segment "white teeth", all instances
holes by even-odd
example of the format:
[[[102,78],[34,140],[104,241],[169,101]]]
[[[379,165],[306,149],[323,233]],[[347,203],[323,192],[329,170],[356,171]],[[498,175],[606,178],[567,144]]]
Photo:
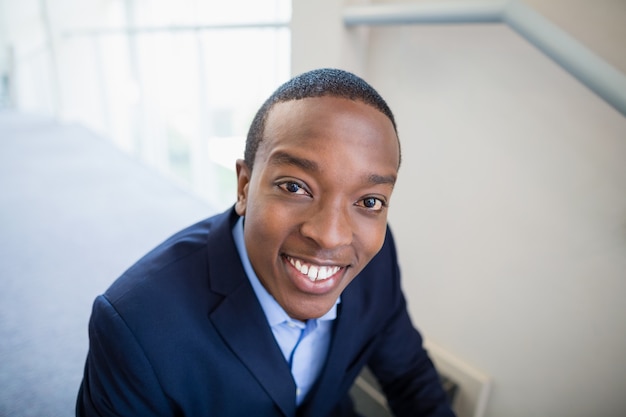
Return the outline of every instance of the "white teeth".
[[[304,263],[299,260],[295,260],[289,256],[288,258],[289,262],[301,273],[307,276],[311,281],[322,280],[326,279],[330,277],[339,271],[342,268],[338,266],[325,266],[309,265]]]
[[[327,267],[322,267],[318,272],[318,276],[317,278],[322,280],[327,278],[329,277],[328,272],[329,272],[329,268]]]

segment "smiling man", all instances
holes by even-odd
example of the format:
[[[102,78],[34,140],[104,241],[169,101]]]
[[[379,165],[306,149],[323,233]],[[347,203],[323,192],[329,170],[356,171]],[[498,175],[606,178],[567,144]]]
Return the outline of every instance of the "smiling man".
[[[236,162],[238,199],[231,210],[183,230],[145,256],[96,299],[90,323],[90,348],[77,404],[77,416],[311,416],[356,416],[348,392],[358,374],[366,364],[376,375],[396,416],[452,416],[436,373],[409,318],[401,286],[393,239],[387,225],[387,212],[400,163],[400,146],[392,113],[377,92],[362,79],[342,70],[324,69],[304,73],[283,85],[263,104],[252,123],[246,143],[245,158]]]

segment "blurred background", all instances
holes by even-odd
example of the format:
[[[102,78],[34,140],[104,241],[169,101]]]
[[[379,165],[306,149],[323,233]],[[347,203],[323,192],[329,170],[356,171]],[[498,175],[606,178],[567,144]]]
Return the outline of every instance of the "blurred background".
[[[291,13],[290,0],[224,2],[187,0],[180,3],[156,0],[50,1],[30,0],[22,2],[3,1],[2,26],[3,87],[2,102],[5,107],[13,106],[21,111],[53,116],[62,121],[78,123],[111,140],[119,147],[158,169],[220,208],[232,201],[234,184],[230,170],[243,142],[249,121],[261,102],[289,75],[290,41],[288,24]]]
[[[478,390],[460,396],[462,416],[626,416],[626,201],[626,0],[435,1],[283,0],[177,0],[0,0],[0,394],[0,416],[71,416],[87,348],[87,323],[93,298],[145,252],[182,227],[232,205],[235,194],[234,160],[241,156],[248,125],[259,106],[278,85],[297,73],[323,66],[345,68],[365,78],[384,96],[397,118],[404,159],[391,207],[390,224],[396,236],[410,313],[434,352],[478,382]]]

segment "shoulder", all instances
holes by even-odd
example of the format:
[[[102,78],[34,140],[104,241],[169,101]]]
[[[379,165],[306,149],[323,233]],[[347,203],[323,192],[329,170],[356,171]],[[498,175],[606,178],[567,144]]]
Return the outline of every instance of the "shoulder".
[[[118,278],[113,283],[105,293],[106,298],[113,304],[130,295],[139,292],[144,292],[152,288],[157,289],[161,293],[172,284],[176,283],[175,287],[180,287],[181,280],[193,280],[194,276],[201,275],[206,277],[206,270],[207,258],[212,247],[224,244],[230,236],[231,224],[237,218],[232,209],[223,213],[207,218],[176,233],[157,246],[140,259]]]

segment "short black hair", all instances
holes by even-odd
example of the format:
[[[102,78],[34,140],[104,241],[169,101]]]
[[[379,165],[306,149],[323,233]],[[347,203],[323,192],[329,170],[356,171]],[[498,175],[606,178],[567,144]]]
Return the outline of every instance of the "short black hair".
[[[373,87],[361,78],[347,71],[331,68],[323,68],[306,72],[293,78],[282,85],[266,100],[255,115],[248,132],[244,155],[244,159],[249,168],[252,170],[257,151],[263,138],[267,118],[270,111],[276,103],[315,97],[330,96],[360,101],[375,108],[388,117],[392,124],[397,137],[397,128],[393,114],[386,102]]]

